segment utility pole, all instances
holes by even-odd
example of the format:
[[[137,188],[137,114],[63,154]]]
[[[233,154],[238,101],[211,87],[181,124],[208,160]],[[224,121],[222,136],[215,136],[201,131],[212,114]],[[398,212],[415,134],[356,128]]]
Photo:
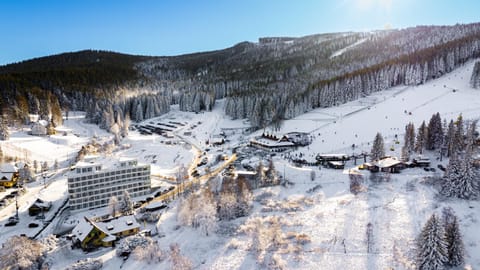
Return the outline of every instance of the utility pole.
[[[16,199],[16,217],[17,221],[19,220],[19,216],[18,211],[19,208],[18,203],[18,187],[17,189],[17,193],[15,197]]]

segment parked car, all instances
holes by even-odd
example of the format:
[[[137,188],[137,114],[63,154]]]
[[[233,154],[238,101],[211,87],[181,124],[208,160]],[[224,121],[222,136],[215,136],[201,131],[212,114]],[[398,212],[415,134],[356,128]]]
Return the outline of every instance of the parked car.
[[[39,224],[37,223],[29,223],[28,226],[30,228],[35,228],[39,226]]]
[[[446,169],[442,164],[438,164],[437,167],[439,169],[442,171],[446,171]]]
[[[7,222],[4,226],[14,226],[18,223],[16,222],[11,221]]]
[[[141,207],[142,203],[140,202],[136,202],[133,204],[133,208],[137,209],[137,208]]]

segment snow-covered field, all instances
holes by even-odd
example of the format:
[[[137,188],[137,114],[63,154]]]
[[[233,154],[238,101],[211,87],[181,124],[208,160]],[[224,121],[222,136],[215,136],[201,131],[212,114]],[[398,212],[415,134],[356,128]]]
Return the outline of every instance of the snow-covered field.
[[[370,180],[370,173],[362,171],[365,191],[355,195],[349,191],[349,175],[339,170],[312,167],[296,168],[278,155],[273,157],[277,171],[294,184],[287,187],[278,186],[254,190],[254,207],[250,216],[223,223],[218,233],[206,237],[201,230],[178,226],[176,218],[177,202],[171,203],[169,210],[162,215],[158,225],[162,237],[154,236],[160,247],[166,251],[171,243],[178,243],[183,254],[191,259],[194,269],[267,269],[271,260],[284,265],[284,269],[414,269],[415,239],[431,213],[440,213],[443,207],[452,207],[459,219],[467,254],[466,263],[473,269],[480,269],[479,202],[440,198],[431,182],[432,176],[439,176],[441,172],[427,172],[418,168],[407,169],[398,174],[391,174],[389,181],[378,182]],[[480,115],[480,91],[469,88],[469,81],[473,66],[473,61],[444,76],[417,87],[397,87],[336,107],[315,110],[285,122],[278,134],[294,131],[309,132],[314,139],[311,145],[294,151],[289,155],[302,154],[311,160],[319,153],[347,153],[369,151],[375,134],[380,131],[384,136],[387,154],[399,156],[405,125],[412,121],[417,128],[423,120],[428,121],[433,113],[439,112],[442,118],[449,120],[462,113],[464,119],[478,119]],[[134,131],[123,142],[127,149],[116,151],[112,155],[133,156],[152,165],[152,174],[173,175],[179,163],[188,165],[196,154],[196,149],[206,150],[205,141],[213,138],[225,128],[243,128],[249,125],[243,120],[230,121],[222,112],[223,101],[217,101],[214,111],[196,114],[181,112],[174,105],[171,112],[161,117],[147,120],[175,120],[189,123],[175,132],[183,143],[167,145],[162,137],[154,135],[143,136]],[[27,149],[30,160],[64,161],[93,135],[104,137],[108,135],[96,127],[84,124],[79,116],[64,123],[68,135],[45,138],[29,136],[22,131],[14,132],[9,143],[17,148]],[[52,269],[62,269],[81,258],[102,258],[104,269],[170,269],[170,261],[152,264],[130,258],[125,261],[109,248],[86,254],[78,250],[71,250],[68,245],[61,245],[51,252]],[[267,249],[266,264],[260,264],[248,229],[259,223],[268,227],[277,216],[283,236],[282,245]],[[21,219],[28,219],[25,206],[37,196],[55,201],[58,205],[66,192],[66,176],[59,174],[50,179],[51,184],[43,190],[41,183],[32,183],[27,194],[21,198]],[[226,145],[213,148],[207,153],[210,159],[262,132],[245,135],[233,129]],[[31,234],[26,227],[27,221],[22,221],[15,227],[0,227],[0,244],[12,235],[23,233]],[[0,210],[0,225],[14,212],[14,205]],[[374,241],[369,250],[366,232],[370,222]],[[448,162],[436,160],[436,153],[427,153],[432,159],[432,167]],[[400,144],[393,143],[396,134],[400,140]],[[186,130],[191,130],[193,135],[183,135]],[[312,169],[317,177],[310,179]],[[348,169],[355,166],[351,163],[347,163]],[[49,234],[49,226],[43,235]]]

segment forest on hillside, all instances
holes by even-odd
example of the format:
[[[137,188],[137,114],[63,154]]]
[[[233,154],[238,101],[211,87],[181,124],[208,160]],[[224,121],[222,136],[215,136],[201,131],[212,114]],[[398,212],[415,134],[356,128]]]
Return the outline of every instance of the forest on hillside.
[[[168,112],[171,104],[179,104],[181,110],[195,112],[212,109],[217,99],[225,98],[225,113],[233,118],[248,118],[253,127],[261,128],[271,124],[280,125],[282,120],[291,118],[315,108],[333,106],[397,85],[417,85],[441,76],[468,61],[480,57],[480,23],[449,26],[419,26],[406,29],[357,33],[353,32],[320,34],[296,38],[260,38],[258,43],[242,42],[232,47],[221,50],[168,57],[135,56],[103,51],[84,51],[34,59],[0,67],[0,81],[2,116],[12,125],[25,122],[29,113],[40,114],[42,118],[59,124],[61,112],[68,110],[84,110],[91,121],[109,130],[113,125],[123,126],[126,119],[140,121]],[[472,87],[478,81],[477,76],[472,75]]]

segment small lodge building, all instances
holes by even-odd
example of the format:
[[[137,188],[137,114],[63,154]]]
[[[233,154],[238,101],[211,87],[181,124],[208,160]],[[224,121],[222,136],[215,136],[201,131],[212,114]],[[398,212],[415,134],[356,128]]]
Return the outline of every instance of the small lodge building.
[[[280,138],[276,137],[278,136],[263,133],[260,137],[257,137],[250,140],[250,146],[258,148],[264,150],[272,152],[282,152],[293,148],[296,147],[296,144],[290,141],[287,136],[284,136]]]
[[[29,215],[32,216],[38,215],[40,213],[49,211],[52,205],[52,203],[51,202],[47,202],[41,199],[37,199],[28,209]]]
[[[415,166],[420,167],[429,167],[431,162],[430,163],[430,159],[427,157],[420,156],[418,157],[412,161]]]
[[[79,223],[72,231],[74,245],[79,247],[86,251],[94,249],[98,247],[109,247],[114,246],[114,242],[119,238],[135,234],[139,232],[140,228],[140,224],[135,219],[133,215],[123,216],[100,222],[95,222],[85,217]]]
[[[403,169],[406,167],[404,162],[403,162],[399,160],[395,157],[386,157],[374,162],[367,162],[359,166],[359,169],[364,169],[368,170],[373,173],[381,171],[382,172],[394,173],[398,173]]]
[[[0,186],[2,186],[6,188],[10,188],[16,185],[18,181],[19,175],[17,167],[12,164],[8,163],[5,163],[0,166]]]
[[[46,124],[49,124],[45,121],[37,121],[39,122],[34,122],[31,126],[31,130],[30,135],[37,136],[45,136],[47,135],[47,131]],[[45,126],[43,123],[41,122],[45,122]]]
[[[396,158],[392,157],[387,157],[376,162],[374,166],[377,166],[379,171],[383,172],[394,173],[399,173],[402,169],[406,168],[405,167],[404,163]]]
[[[316,158],[317,162],[325,166],[331,166],[338,167],[338,164],[336,163],[330,163],[333,162],[341,162],[343,166],[344,165],[346,161],[350,159],[350,158],[348,155],[344,154],[320,154],[316,156]]]
[[[328,160],[327,165],[329,168],[338,169],[344,169],[345,165],[345,163],[340,161],[329,161]]]

